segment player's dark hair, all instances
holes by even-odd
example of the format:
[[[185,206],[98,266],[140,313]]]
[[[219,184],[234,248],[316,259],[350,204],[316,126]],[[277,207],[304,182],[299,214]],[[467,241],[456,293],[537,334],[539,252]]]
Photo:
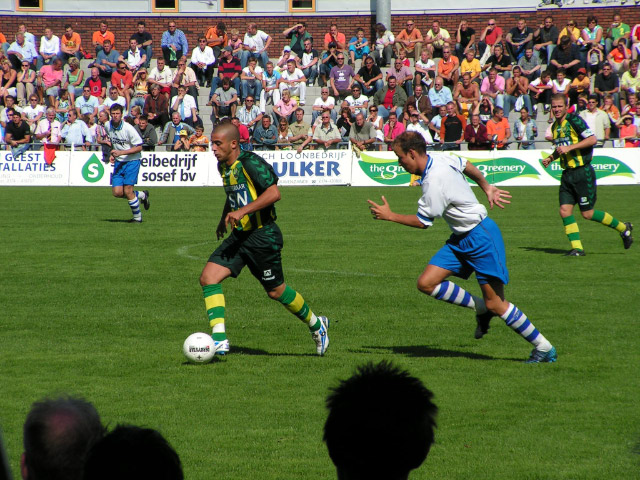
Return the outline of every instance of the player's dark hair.
[[[438,409],[432,401],[433,395],[418,378],[386,361],[377,364],[369,363],[357,368],[355,374],[332,389],[327,399],[329,414],[324,429],[324,440],[327,444],[330,456],[339,471],[346,473],[349,479],[398,478],[405,475],[422,464],[426,457],[434,440],[435,416]],[[419,134],[411,132],[421,138]]]
[[[560,100],[566,103],[566,96],[562,93],[557,93],[552,95],[550,100],[551,100],[552,103],[555,100]]]
[[[123,112],[123,108],[122,105],[118,104],[119,103],[114,103],[110,108],[110,112],[117,111]]]
[[[183,480],[183,472],[179,456],[162,435],[156,430],[127,425],[120,425],[93,446],[87,457],[83,480],[138,480],[142,478],[148,478],[156,480]]]
[[[47,399],[34,403],[26,419],[23,430],[23,441],[27,471],[29,480],[80,480],[86,455],[89,450],[105,433],[98,412],[92,404],[82,399],[69,397],[61,397],[56,399]]]
[[[392,148],[399,148],[406,153],[412,150],[416,151],[418,154],[422,155],[426,154],[426,143],[423,137],[419,133],[415,132],[404,132],[397,137],[396,137],[392,143]]]

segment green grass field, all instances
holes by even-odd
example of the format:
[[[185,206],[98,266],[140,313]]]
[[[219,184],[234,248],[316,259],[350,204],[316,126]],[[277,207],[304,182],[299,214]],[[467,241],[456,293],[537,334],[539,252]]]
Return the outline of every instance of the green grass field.
[[[214,233],[223,201],[222,188],[153,189],[152,206],[141,226],[121,222],[131,217],[127,203],[111,197],[108,189],[0,188],[1,229],[0,340],[0,421],[15,478],[19,478],[22,424],[33,401],[64,392],[83,396],[96,405],[106,424],[131,423],[159,429],[180,454],[187,480],[332,479],[336,475],[321,439],[327,389],[366,361],[391,360],[423,380],[434,392],[439,411],[436,444],[426,462],[411,479],[640,479],[639,365],[640,239],[626,252],[616,231],[579,219],[586,258],[563,258],[569,245],[557,212],[557,188],[512,188],[513,204],[505,210],[491,212],[504,234],[511,277],[506,294],[559,350],[557,364],[524,365],[530,346],[497,318],[485,339],[474,341],[474,313],[425,297],[414,288],[418,275],[450,233],[443,220],[425,232],[371,219],[365,200],[385,194],[394,210],[414,213],[419,189],[309,188],[283,188],[278,221],[285,237],[284,262],[286,281],[302,293],[313,310],[332,318],[330,350],[320,359],[305,326],[264,294],[258,282],[247,272],[224,283],[232,355],[208,365],[187,365],[180,349],[189,333],[209,330],[197,277],[216,242]],[[634,221],[640,238],[640,187],[600,187],[598,207],[625,221]],[[476,294],[480,291],[473,279],[457,282]]]

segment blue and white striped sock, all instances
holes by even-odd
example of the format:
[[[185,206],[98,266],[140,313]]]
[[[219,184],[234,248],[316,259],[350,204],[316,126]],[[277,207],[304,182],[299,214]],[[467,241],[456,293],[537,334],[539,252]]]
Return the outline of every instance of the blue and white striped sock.
[[[472,309],[481,314],[487,311],[485,303],[483,299],[473,295],[450,281],[444,281],[435,287],[435,288],[431,294],[432,297],[450,303]]]
[[[134,191],[134,195],[139,199],[137,200],[145,200],[146,196],[147,195],[143,192],[145,191]]]
[[[536,328],[529,320],[527,316],[514,305],[510,303],[507,310],[501,317],[509,327],[535,346],[539,350],[545,352],[550,350],[552,346],[548,341]]]
[[[136,198],[132,200],[128,200],[128,203],[131,209],[133,215],[133,219],[137,221],[141,221],[142,217],[140,209],[140,203],[137,197]]]

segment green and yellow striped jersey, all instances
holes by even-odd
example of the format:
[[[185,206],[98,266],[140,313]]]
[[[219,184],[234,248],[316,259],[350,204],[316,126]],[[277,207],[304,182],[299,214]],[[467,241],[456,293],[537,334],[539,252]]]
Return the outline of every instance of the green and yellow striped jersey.
[[[269,186],[277,184],[278,179],[272,167],[259,156],[251,152],[243,151],[235,162],[230,167],[225,163],[218,165],[227,197],[227,202],[233,212],[256,200]],[[248,231],[260,228],[276,220],[276,213],[274,204],[260,210],[244,216],[235,228],[241,231]]]
[[[582,118],[574,114],[568,113],[560,124],[557,120],[552,124],[553,142],[555,146],[568,146],[579,142],[584,139],[594,135]],[[592,161],[593,146],[574,150],[559,157],[560,164],[563,169],[580,167],[588,164]]]

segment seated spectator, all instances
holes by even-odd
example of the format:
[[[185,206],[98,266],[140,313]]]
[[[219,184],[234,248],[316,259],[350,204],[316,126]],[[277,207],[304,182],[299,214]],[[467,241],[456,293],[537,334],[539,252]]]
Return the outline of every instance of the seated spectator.
[[[364,114],[360,112],[355,115],[355,122],[351,127],[349,135],[349,139],[353,145],[354,145],[360,150],[370,150],[376,140],[376,130],[372,123],[366,121]]]
[[[558,42],[559,34],[557,27],[554,25],[552,16],[546,16],[542,25],[534,33],[534,38],[532,52],[534,52],[539,64],[540,62],[548,63],[555,48]],[[531,48],[527,44],[526,49]],[[529,78],[530,82],[533,78]]]
[[[569,104],[574,104],[577,102],[577,98],[579,94],[585,93],[589,92],[591,86],[589,77],[586,76],[586,70],[583,68],[579,68],[578,71],[577,77],[571,82],[568,89],[569,99]],[[603,71],[606,66],[606,63],[603,67]]]
[[[318,118],[320,118],[321,114],[326,111],[330,114],[331,120],[335,123],[337,120],[337,114],[334,109],[335,105],[335,99],[329,95],[329,88],[325,86],[321,88],[321,95],[316,99],[312,108],[312,125],[315,125]]]
[[[351,114],[350,108],[344,107],[346,108],[341,108],[339,117],[336,123],[342,140],[344,142],[348,142],[350,131],[355,121],[355,119]]]
[[[546,69],[537,80],[536,79],[529,84],[530,97],[532,102],[534,118],[537,116],[537,105],[541,103],[544,104],[544,114],[550,113],[549,120],[552,119],[550,112],[550,106],[553,87],[550,72]]]
[[[260,94],[260,109],[263,114],[266,112],[266,104],[270,98],[272,105],[277,104],[280,99],[280,92],[278,86],[278,82],[280,78],[280,73],[274,70],[274,64],[270,61],[266,64],[266,69],[262,74],[262,88]]]
[[[177,453],[160,433],[155,430],[133,426],[118,425],[115,429],[106,435],[93,446],[87,456],[83,480],[111,480],[117,478],[121,480],[132,480],[147,477],[168,480],[184,480],[181,463]]]
[[[147,61],[146,54],[137,44],[136,40],[132,38],[129,41],[129,48],[117,59],[120,61],[125,63],[127,67],[131,72],[133,74],[137,73],[137,71],[145,65]]]
[[[255,103],[255,96],[249,95],[245,98],[244,105],[239,108],[236,115],[239,120],[241,124],[245,125],[250,132],[253,132],[254,126],[260,123],[264,114],[260,110],[260,109]]]
[[[35,93],[36,73],[31,67],[30,63],[23,61],[20,70],[17,74],[16,81],[16,85],[18,105],[22,106],[26,105],[28,97]]]
[[[36,67],[37,52],[33,44],[25,41],[24,35],[21,33],[16,33],[15,42],[11,43],[6,53],[8,59],[11,63],[12,67],[15,71],[19,71],[23,61],[28,62],[32,67]]]
[[[56,97],[54,103],[54,107],[56,111],[56,118],[62,123],[66,121],[68,117],[68,111],[71,109],[75,109],[74,105],[70,103],[69,98],[68,91],[63,89],[60,93],[59,97],[60,98]]]
[[[0,95],[3,99],[3,103],[7,104],[4,101],[8,95],[9,96],[17,97],[17,87],[16,89],[17,72],[11,68],[11,63],[4,57],[0,62],[1,73],[0,78]]]
[[[365,38],[364,29],[359,27],[356,32],[356,35],[351,38],[347,46],[350,58],[350,64],[354,67],[356,59],[361,59],[365,56],[368,56],[370,52],[370,48],[368,40]]]
[[[70,109],[68,113],[68,117],[66,121],[62,126],[61,135],[65,144],[77,147],[81,147],[82,150],[86,150],[94,141],[88,126],[83,120],[79,119],[75,109]]]
[[[99,30],[94,32],[92,36],[92,42],[95,49],[96,56],[103,48],[103,45],[106,40],[110,41],[113,46],[115,42],[114,34],[108,30],[108,26],[107,22],[103,20],[99,25]]]
[[[433,111],[431,103],[429,99],[428,95],[424,94],[422,84],[417,84],[414,90],[414,95],[410,96],[406,101],[404,111],[407,111],[409,105],[413,105],[417,110],[418,112],[428,118],[431,118],[433,115]]]
[[[566,78],[566,73],[564,69],[559,69],[556,73],[556,79],[552,81],[553,88],[552,90],[552,94],[564,94],[568,101],[569,88],[571,81]]]
[[[438,74],[443,80],[445,85],[452,89],[456,85],[457,85],[459,77],[459,61],[457,57],[451,54],[451,50],[449,46],[445,45],[442,51],[442,57],[438,64]]]
[[[151,86],[151,93],[145,99],[145,104],[143,108],[143,114],[147,116],[149,123],[155,127],[163,128],[169,120],[168,109],[168,103],[166,97],[161,93],[160,85],[156,84]]]
[[[482,79],[481,78],[482,68],[478,59],[475,58],[475,49],[472,47],[465,52],[465,56],[460,65],[460,75],[462,76],[468,73],[470,76],[470,81],[475,83],[479,85]]]
[[[10,148],[13,159],[18,159],[23,153],[31,148],[31,132],[29,126],[26,121],[23,120],[20,112],[11,108],[7,108],[5,114],[10,121],[6,122],[4,141]]]
[[[230,83],[237,92],[241,92],[241,81],[240,77],[242,70],[240,63],[232,54],[232,47],[228,46],[223,48],[222,55],[219,59],[218,69],[218,73],[212,82],[210,99],[213,94],[220,86],[223,79],[228,78]]]
[[[495,44],[493,51],[493,55],[489,57],[483,68],[488,71],[492,68],[496,69],[497,73],[505,80],[510,77],[513,66],[513,59],[509,55],[504,53],[503,48],[501,44]]]
[[[292,98],[288,89],[284,89],[282,92],[282,96],[280,100],[274,105],[273,110],[273,115],[276,122],[282,117],[286,118],[290,124],[294,119],[294,111],[298,108],[298,104],[296,100]]]
[[[247,32],[244,36],[243,46],[243,50],[241,54],[241,67],[244,68],[248,63],[249,57],[256,57],[259,61],[262,67],[264,68],[269,60],[267,51],[272,41],[272,37],[267,34],[263,31],[258,29],[256,23],[250,23],[247,28]]]
[[[424,139],[428,147],[432,147],[434,142],[428,127],[429,121],[422,115],[417,110],[413,109],[409,114],[407,124],[405,130],[406,131],[419,133]]]
[[[253,132],[252,136],[254,148],[257,150],[274,150],[278,139],[278,133],[276,127],[271,124],[271,117],[267,115],[264,115],[260,124],[257,125]],[[278,116],[278,121],[281,119]]]
[[[437,408],[432,402],[433,395],[419,379],[383,360],[377,365],[367,364],[358,368],[353,376],[333,388],[327,399],[329,414],[324,427],[324,437],[331,459],[336,466],[337,478],[344,480],[360,480],[377,478],[396,479],[407,479],[411,471],[419,467],[427,457],[434,440],[435,418]],[[385,431],[393,441],[381,441],[375,434],[380,431]]]
[[[251,95],[255,98],[259,98],[262,90],[263,70],[260,66],[257,65],[257,58],[250,58],[246,67],[242,71],[240,76],[242,88],[242,94],[243,98],[247,98],[247,96]]]
[[[391,145],[397,136],[405,131],[404,125],[398,121],[397,115],[395,112],[391,112],[388,117],[388,121],[385,124],[383,128],[383,136],[384,142],[388,145],[387,150],[391,150]]]
[[[107,87],[107,83],[100,75],[100,71],[96,66],[91,69],[91,75],[86,81],[84,85],[89,87],[92,95],[96,98],[101,105],[106,97]]]
[[[622,18],[619,12],[615,12],[613,15],[612,22],[605,35],[605,51],[607,54],[617,47],[618,43],[623,43],[626,47],[630,40],[631,29],[629,25],[622,22]]]
[[[26,122],[30,129],[30,132],[33,134],[39,122],[44,116],[46,110],[44,106],[38,103],[38,95],[32,94],[29,98],[29,104],[23,108],[21,115],[22,115],[22,119]]]
[[[20,459],[22,478],[27,479],[52,479],[81,480],[87,454],[93,445],[103,437],[104,431],[98,412],[92,404],[82,399],[70,397],[62,397],[54,399],[45,399],[33,404],[26,418],[23,430],[23,438],[24,452]]]
[[[392,32],[382,23],[378,23],[376,26],[376,36],[375,47],[372,55],[378,67],[383,68],[391,64],[391,61],[393,53],[393,46],[395,43],[395,38]]]
[[[640,84],[639,61],[638,59],[633,59],[629,64],[629,70],[623,74],[620,80],[620,108],[624,107],[629,102],[629,98],[640,92]]]
[[[234,28],[230,30],[229,34],[230,34],[227,46],[231,47],[231,52],[233,57],[237,59],[240,64],[240,62],[243,50],[243,37],[242,39],[239,33],[239,30]],[[216,57],[220,59],[220,56]]]
[[[615,130],[616,124],[620,118],[620,111],[615,105],[613,101],[613,97],[610,95],[605,95],[603,102],[604,104],[602,108],[604,112],[608,115],[610,122],[612,130],[613,131]]]
[[[476,39],[475,30],[469,26],[467,20],[461,20],[458,28],[456,34],[455,54],[459,61],[462,62],[468,52],[473,50],[475,56],[475,41]]]
[[[246,151],[250,151],[254,149],[251,143],[251,139],[250,134],[247,128],[238,121],[240,120],[236,117],[231,118],[231,123],[237,127],[239,132],[240,138],[240,146],[241,150]]]
[[[178,61],[177,67],[174,73],[170,92],[171,96],[177,96],[177,91],[179,86],[185,86],[188,93],[194,98],[197,108],[198,104],[197,96],[198,98],[197,80],[196,75],[193,69],[187,66],[187,61],[186,57],[182,57]]]
[[[127,106],[129,106],[131,102],[132,85],[133,81],[133,75],[127,68],[125,62],[119,61],[117,65],[117,70],[112,74],[111,81],[111,85],[117,89],[119,95],[125,98]]]
[[[284,30],[283,34],[286,38],[290,40],[289,46],[294,53],[297,57],[301,57],[304,50],[304,42],[308,39],[312,39],[311,34],[307,30],[307,26],[305,22],[301,22],[294,25]]]
[[[289,125],[289,130],[290,134],[287,141],[292,144],[298,154],[302,152],[312,140],[312,132],[311,127],[308,123],[304,121],[304,111],[301,107],[295,110],[295,121]]]
[[[384,141],[383,131],[384,121],[381,116],[378,115],[378,109],[375,105],[371,105],[368,110],[370,114],[366,117],[366,121],[370,122],[374,127],[376,131],[376,140],[381,142]]]
[[[503,108],[505,100],[505,89],[506,83],[504,78],[498,74],[497,68],[491,68],[487,77],[484,78],[481,87],[481,93],[491,98],[494,105]]]
[[[169,145],[171,149],[180,139],[179,132],[185,130],[189,136],[195,133],[195,129],[189,125],[182,122],[179,112],[171,112],[171,121],[164,126],[161,136],[157,144],[158,146],[163,145]]]
[[[485,126],[481,121],[479,113],[472,113],[470,118],[471,120],[469,124],[465,127],[464,135],[464,139],[467,144],[467,149],[471,151],[478,150],[488,150],[490,146],[487,135],[487,130]]]
[[[285,118],[280,118],[278,122],[277,131],[278,135],[275,150],[289,150],[292,148],[289,144],[289,137],[292,136],[289,128],[289,124]]]
[[[577,45],[573,44],[568,36],[564,36],[560,38],[560,44],[553,52],[548,67],[551,76],[555,76],[555,74],[559,68],[565,68],[567,75],[570,79],[576,78],[578,69],[581,65],[580,52]]]
[[[490,18],[487,25],[481,34],[479,39],[478,46],[478,52],[481,57],[485,54],[485,51],[488,47],[492,52],[494,45],[503,42],[503,32],[501,27],[497,26],[495,18]]]
[[[76,98],[74,105],[77,111],[77,116],[81,117],[88,114],[91,119],[95,119],[98,113],[99,103],[96,97],[92,96],[91,93],[90,87],[86,86],[88,87],[83,87],[82,95]]]
[[[343,53],[339,53],[336,57],[338,64],[330,70],[330,79],[331,89],[336,100],[339,98],[345,98],[350,93],[350,89],[354,80],[355,74],[353,68],[349,65],[345,65],[345,57]]]
[[[496,147],[501,150],[509,148],[508,147],[507,143],[511,135],[510,127],[508,121],[504,116],[504,110],[498,106],[493,107],[493,115],[486,125],[488,138],[491,139],[496,135]]]
[[[629,69],[629,63],[631,60],[631,51],[625,46],[624,42],[619,42],[614,49],[613,48],[606,58],[616,74],[620,75]]]
[[[466,113],[468,117],[480,102],[480,89],[477,83],[471,82],[471,76],[469,73],[465,73],[462,77],[462,81],[457,84],[452,94],[453,100],[457,103],[460,112]]]
[[[529,110],[524,106],[520,111],[520,118],[516,120],[514,127],[514,132],[513,134],[514,138],[518,143],[518,149],[528,150],[532,150],[536,148],[535,140],[537,136],[537,128],[535,120],[531,119],[529,116]]]
[[[83,57],[80,51],[81,45],[81,39],[79,35],[73,31],[73,27],[69,24],[64,25],[65,33],[60,39],[60,52],[58,58],[60,58],[65,65],[71,57],[75,57],[79,60]]]
[[[280,72],[284,71],[287,67],[287,63],[290,59],[297,60],[297,56],[292,52],[291,48],[287,45],[283,49],[282,53],[278,59],[275,66],[276,70]]]
[[[149,86],[151,85],[148,81],[146,68],[142,67],[134,75],[132,87],[133,93],[131,103],[131,107],[138,106],[142,109],[144,106],[146,97],[149,92]]]
[[[610,140],[610,122],[607,114],[597,107],[599,107],[599,96],[593,94],[588,96],[587,109],[581,112],[579,115],[585,122],[589,128],[589,130],[595,134],[597,141],[594,147],[603,147],[606,141]]]
[[[620,83],[618,75],[612,70],[611,64],[604,64],[601,72],[596,75],[594,83],[594,93],[598,94],[601,98],[605,95],[612,95],[616,104],[619,104],[619,97]],[[587,90],[582,90],[586,93],[590,92]],[[585,71],[582,67],[580,70]]]
[[[80,61],[74,57],[69,59],[68,64],[64,70],[64,83],[62,88],[69,91],[70,102],[74,103],[77,96],[79,96],[82,91],[84,84],[84,71],[80,67]]]
[[[333,42],[329,44],[327,51],[323,53],[322,58],[320,62],[319,69],[319,75],[320,79],[319,84],[322,87],[327,85],[327,78],[330,74],[331,70],[338,65],[337,57],[340,52],[337,49],[337,45]]]
[[[100,76],[107,81],[110,81],[112,74],[117,70],[117,66],[120,56],[118,51],[112,48],[111,42],[107,40],[103,45],[103,49],[97,54],[96,61],[89,66],[99,68]]]
[[[422,50],[424,39],[419,29],[415,27],[415,21],[410,19],[406,23],[406,28],[401,31],[396,38],[394,44],[397,56],[399,56],[400,51],[404,50],[408,56],[412,53],[414,54],[414,58],[416,62],[421,58]]]
[[[481,121],[485,126],[493,115],[493,102],[491,98],[483,94],[481,100],[480,104],[474,113],[478,113]]]
[[[509,113],[514,107],[516,111],[521,111],[522,107],[526,107],[527,112],[533,111],[531,100],[528,93],[529,91],[529,81],[522,74],[520,66],[515,66],[513,70],[513,77],[508,79],[505,86],[505,94],[504,104],[505,114],[508,118]],[[564,82],[559,77],[558,79],[561,83],[558,84],[568,92],[569,81]]]
[[[137,31],[131,35],[130,39],[135,39],[137,44],[139,48],[143,50],[146,57],[146,61],[144,67],[149,69],[151,59],[153,55],[153,48],[152,46],[153,42],[152,35],[146,31],[146,24],[144,20],[139,20],[137,24]]]
[[[184,85],[180,85],[176,96],[172,97],[169,107],[171,111],[177,111],[181,117],[181,121],[193,127],[196,125],[201,124],[201,120],[198,117],[197,108],[194,97],[187,93],[187,89]]]
[[[178,152],[186,152],[190,151],[189,132],[183,129],[178,132],[177,140],[175,142],[171,147],[171,151]]]
[[[221,86],[217,88],[211,97],[209,102],[207,105],[213,106],[212,120],[214,124],[223,117],[231,117],[236,116],[236,111],[238,99],[237,91],[231,87],[231,82],[228,77],[224,77],[222,80]]]
[[[56,116],[56,112],[54,107],[48,107],[46,111],[45,117],[40,120],[34,133],[35,140],[45,145],[56,146],[60,143],[61,137],[61,125]]]
[[[346,38],[344,34],[339,32],[337,24],[331,23],[329,32],[325,34],[323,47],[325,51],[329,51],[332,43],[334,44],[337,51],[343,52],[347,49]]]
[[[361,88],[358,84],[354,84],[351,89],[352,95],[345,98],[341,105],[341,108],[349,107],[352,116],[354,117],[358,113],[366,114],[369,102],[369,98],[361,93]]]
[[[440,22],[437,20],[433,20],[432,24],[432,28],[428,31],[424,40],[426,47],[429,51],[431,58],[442,58],[442,51],[445,44],[450,44],[451,41],[449,32],[445,29],[440,27]]]
[[[375,93],[373,103],[378,107],[380,116],[384,119],[388,118],[389,112],[395,112],[398,116],[402,115],[403,108],[407,100],[407,96],[404,89],[397,87],[395,76],[389,76],[387,80],[387,85]]]
[[[569,38],[570,43],[577,45],[581,37],[581,32],[579,28],[577,28],[575,20],[568,20],[566,27],[561,30],[558,37],[557,45],[559,46],[562,40],[563,35]]]
[[[313,38],[308,38],[304,40],[304,49],[301,54],[296,60],[297,62],[297,68],[301,70],[307,81],[307,86],[313,86],[318,76],[319,54],[317,50],[313,48]]]
[[[438,108],[445,105],[453,100],[452,93],[448,87],[444,86],[444,82],[442,78],[438,76],[434,81],[434,87],[429,90],[429,97],[431,104],[433,108]]]
[[[57,58],[60,52],[60,38],[54,34],[51,28],[47,26],[44,30],[45,34],[41,37],[40,42],[37,70],[38,70],[44,65],[50,65],[56,57]]]
[[[379,67],[375,64],[374,59],[370,56],[368,56],[363,59],[362,66],[354,77],[354,80],[358,82],[366,95],[370,96],[383,87],[382,73]]]
[[[157,85],[163,95],[168,100],[171,91],[171,87],[173,79],[173,73],[170,68],[170,67],[165,64],[164,58],[159,58],[157,61],[157,66],[153,68],[147,78],[148,83],[152,85]]]
[[[589,15],[587,18],[587,25],[581,32],[582,44],[580,48],[580,53],[582,64],[586,64],[587,70],[593,70],[595,74],[598,70],[598,65],[603,61],[604,47],[604,32],[602,28],[598,23],[597,18],[593,15]]]
[[[204,36],[199,38],[197,47],[193,49],[190,62],[190,66],[195,73],[200,87],[210,86],[213,75],[215,61],[216,59],[212,49],[207,44],[206,38]]]
[[[142,147],[143,151],[154,151],[155,147],[157,143],[157,135],[155,129],[149,122],[148,116],[145,114],[141,114],[138,120],[138,123],[135,128],[138,134],[139,134],[143,141]]]
[[[119,95],[117,88],[112,86],[109,90],[109,97],[105,99],[102,106],[104,110],[110,110],[111,106],[115,104],[120,104],[125,110],[126,106],[126,99],[122,96]]]
[[[396,58],[392,67],[388,69],[385,76],[387,80],[392,76],[395,77],[397,86],[403,88],[405,91],[407,96],[413,95],[413,73],[410,68],[404,65],[403,64],[401,59]]]
[[[296,61],[290,58],[287,62],[287,69],[281,72],[281,76],[278,82],[278,86],[282,96],[284,90],[288,90],[291,95],[299,98],[299,105],[304,106],[305,104],[306,88],[306,78],[300,69],[296,68]]]
[[[517,25],[508,32],[505,38],[508,51],[509,51],[509,55],[516,63],[524,54],[524,52],[527,47],[533,47],[533,38],[534,30],[526,25],[526,20],[524,17],[520,17],[517,22]]]
[[[220,57],[222,49],[227,46],[229,38],[226,32],[226,24],[220,21],[215,25],[208,29],[205,35],[207,46],[211,48],[216,59]]]
[[[423,50],[421,53],[420,58],[415,64],[415,84],[422,83],[427,90],[431,87],[433,78],[436,76],[436,66],[434,62],[430,57],[430,54],[428,50]]]
[[[453,101],[446,104],[446,115],[442,120],[440,130],[440,142],[443,150],[461,150],[461,144],[464,140],[464,133],[466,126],[466,121],[465,117],[457,112],[456,105]]]
[[[541,66],[540,59],[534,55],[534,50],[531,48],[525,48],[525,54],[518,61],[518,65],[521,69],[522,75],[530,82],[534,80],[540,76],[541,70]]]
[[[321,124],[315,128],[313,136],[313,141],[325,150],[336,148],[338,143],[342,142],[342,138],[339,130],[336,124],[331,121],[330,113],[325,111],[321,115]]]
[[[174,69],[178,64],[180,59],[188,53],[188,42],[183,31],[177,28],[175,21],[168,21],[168,30],[162,33],[161,42],[161,46],[165,63],[165,64]]]
[[[195,128],[195,133],[189,138],[190,152],[205,152],[209,151],[209,141],[208,137],[204,133],[204,127],[201,125],[197,125]]]
[[[625,148],[637,148],[640,144],[640,140],[637,139],[640,137],[639,128],[633,122],[633,116],[628,114],[621,118],[621,122],[619,126],[619,138],[624,141]]]

